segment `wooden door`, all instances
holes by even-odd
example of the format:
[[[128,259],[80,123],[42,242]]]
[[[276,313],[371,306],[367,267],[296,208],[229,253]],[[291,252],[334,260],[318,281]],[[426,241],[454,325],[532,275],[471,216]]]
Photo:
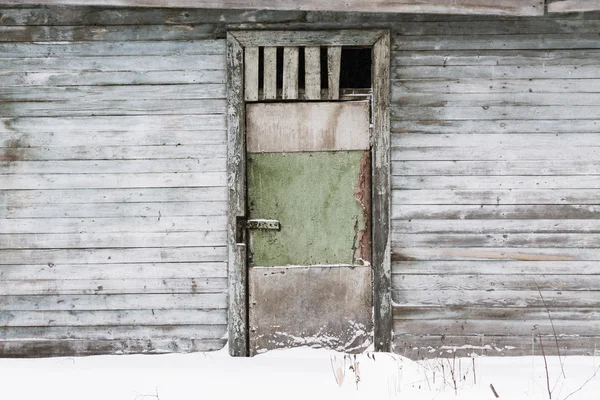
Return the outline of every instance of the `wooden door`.
[[[372,341],[371,208],[371,168],[369,138],[369,102],[354,102],[255,103],[247,105],[247,179],[249,247],[249,324],[250,353],[255,354],[269,349],[302,345],[312,345],[347,351],[363,351]]]

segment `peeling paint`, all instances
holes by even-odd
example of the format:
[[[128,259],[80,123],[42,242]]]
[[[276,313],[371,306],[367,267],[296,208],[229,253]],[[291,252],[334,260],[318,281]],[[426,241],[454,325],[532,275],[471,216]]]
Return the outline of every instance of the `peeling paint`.
[[[361,226],[356,233],[355,238],[355,251],[353,256],[355,261],[359,260],[370,262],[371,260],[371,181],[370,152],[365,151],[360,161],[359,173],[354,194],[354,196],[362,211],[362,220],[359,225]]]

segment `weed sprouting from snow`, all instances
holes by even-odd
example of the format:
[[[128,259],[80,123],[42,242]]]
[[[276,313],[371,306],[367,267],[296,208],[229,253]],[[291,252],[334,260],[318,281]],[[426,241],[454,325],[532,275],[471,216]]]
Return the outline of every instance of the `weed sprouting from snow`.
[[[151,395],[143,394],[137,395],[134,400],[142,400],[149,399],[160,400],[160,398],[158,392],[158,387],[156,387],[155,392],[155,394],[149,394]]]
[[[338,386],[341,387],[344,381],[346,369],[346,355],[344,355],[341,361],[334,355],[330,356],[331,365],[335,380]]]

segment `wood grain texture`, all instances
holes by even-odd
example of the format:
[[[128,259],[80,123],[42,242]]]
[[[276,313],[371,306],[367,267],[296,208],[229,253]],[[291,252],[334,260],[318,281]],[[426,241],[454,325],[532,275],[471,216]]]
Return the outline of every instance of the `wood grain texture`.
[[[1,356],[31,356],[89,354],[112,352],[151,352],[212,350],[222,347],[227,315],[226,202],[226,49],[215,24],[177,25],[136,23],[126,10],[122,23],[92,27],[83,21],[59,22],[82,13],[70,8],[38,11],[27,16],[20,11],[2,12],[0,72],[0,182],[0,214],[3,221],[0,236],[0,321],[4,328],[0,342]],[[93,18],[109,17],[100,11]]]
[[[154,279],[181,279],[188,278],[192,279],[211,278],[227,278],[227,269],[224,263],[193,263],[142,263],[120,264],[100,264],[92,268],[87,268],[82,264],[62,264],[50,266],[46,264],[38,265],[24,265],[3,267],[0,274],[3,279],[14,281],[18,280],[22,281],[33,280],[32,277],[42,280],[58,279],[67,280],[106,280],[118,278],[123,279],[137,279],[141,280],[146,276],[150,276]],[[225,279],[221,282],[223,291],[226,285]],[[219,306],[215,308],[223,308],[224,303]]]
[[[525,18],[420,14],[257,11],[86,7],[19,7],[2,8],[0,22],[0,172],[5,189],[0,192],[0,279],[15,283],[13,296],[0,296],[1,309],[22,312],[79,310],[93,323],[92,311],[143,310],[173,310],[181,325],[146,325],[152,313],[140,312],[146,322],[136,329],[129,325],[48,326],[50,320],[30,319],[46,327],[13,327],[0,333],[2,355],[58,355],[121,351],[132,352],[211,350],[222,347],[226,303],[245,298],[228,296],[222,282],[244,282],[243,269],[232,270],[246,261],[245,248],[226,253],[224,229],[235,232],[226,203],[243,190],[227,181],[227,118],[236,110],[226,105],[228,79],[225,30],[230,28],[244,46],[264,46],[279,28],[302,33],[282,35],[273,45],[372,46],[382,35],[362,28],[392,29],[391,44],[391,198],[380,206],[392,216],[390,238],[393,248],[389,288],[394,304],[394,351],[420,358],[462,346],[490,346],[484,354],[530,354],[532,336],[514,320],[533,321],[548,329],[535,279],[563,330],[589,336],[560,337],[565,354],[585,354],[595,347],[597,327],[584,318],[598,313],[595,278],[600,268],[597,243],[599,212],[595,193],[600,187],[597,111],[600,87],[598,20],[596,13]],[[217,326],[190,319],[199,307],[221,311]],[[213,293],[193,293],[191,280],[220,282]],[[123,246],[118,248],[35,248],[67,244],[75,246]],[[229,120],[229,126],[243,132],[245,120]],[[39,294],[54,287],[77,294]],[[551,2],[550,11],[575,2]],[[112,294],[89,294],[101,286]],[[239,203],[235,215],[244,216],[245,205]],[[512,6],[526,7],[532,3],[512,2]],[[67,332],[74,339],[60,345]],[[152,248],[140,247],[146,236]],[[392,331],[391,320],[380,332]]]
[[[135,203],[206,202],[207,210],[220,210],[218,204],[209,204],[213,202],[217,203],[226,201],[226,187],[175,188],[141,188],[131,189],[127,188],[107,190],[103,189],[78,189],[16,190],[4,191],[1,196],[8,204],[37,205],[81,204],[100,203]],[[184,207],[194,207],[194,204],[180,204]],[[153,222],[161,223],[157,219]],[[162,204],[154,204],[159,206]]]
[[[139,52],[138,56],[146,56],[181,57],[184,50],[186,55],[225,55],[225,45],[223,40],[211,39],[213,40],[181,41],[161,41],[163,40],[124,42],[119,40],[96,42],[56,42],[51,44],[42,42],[0,42],[0,59],[23,58],[70,57],[70,58],[106,56],[131,56]],[[44,9],[25,10],[21,9],[1,9],[4,17],[0,22],[9,21],[11,13],[20,10],[31,16],[35,23],[43,25],[51,22],[43,20],[60,18],[61,15],[68,15],[74,12],[74,8],[70,7],[66,10],[62,9],[58,12],[50,13]],[[83,8],[77,8],[90,15],[98,16],[107,14]],[[131,11],[127,14],[117,13],[127,19],[133,17]],[[72,24],[82,23],[79,21],[73,21]],[[113,12],[111,17],[117,17]]]
[[[562,1],[554,1],[548,4],[548,13],[572,13],[579,12],[600,11],[600,5],[597,1],[593,0],[566,0]]]
[[[321,76],[320,47],[316,46],[304,47],[305,57],[305,95],[307,100],[321,100]]]
[[[374,45],[372,50],[373,78],[372,86],[373,94],[373,123],[372,133],[373,141],[372,156],[373,160],[372,165],[373,170],[372,187],[375,188],[372,194],[373,291],[374,327],[374,339],[375,349],[379,351],[390,351],[392,344],[392,308],[391,279],[391,244],[390,221],[391,216],[390,149],[390,115],[389,111],[390,103],[390,33],[385,31]]]
[[[244,47],[244,96],[246,101],[257,101],[259,96],[259,47]]]
[[[263,85],[263,98],[266,100],[272,100],[276,99],[277,95],[277,48],[270,46],[265,46],[263,52],[264,50]]]
[[[147,294],[143,295],[144,301],[139,303],[140,294],[89,294],[65,295],[49,293],[43,296],[35,295],[0,296],[0,302],[5,310],[25,311],[66,311],[73,310],[77,311],[110,310],[116,311],[121,310],[189,310],[198,310],[200,305],[209,309],[215,308],[221,310],[225,314],[227,292],[224,290],[220,293],[190,293],[186,294],[160,293]],[[191,325],[198,326],[195,322]],[[216,303],[216,307],[210,306]]]
[[[87,0],[83,1],[69,0],[6,0],[5,3],[23,5],[30,4],[61,5],[113,6],[160,7],[177,8],[181,7],[194,8],[239,9],[290,10],[319,11],[343,11],[392,12],[462,14],[520,15],[543,15],[545,5],[539,0],[457,0],[438,0],[434,2],[418,0],[401,0],[387,1],[379,0],[366,3],[360,0],[354,0],[342,2],[338,0],[325,3],[316,0],[306,1],[299,4],[293,0],[263,1],[246,1],[216,0],[199,2],[191,0]]]
[[[190,339],[188,334],[187,339],[145,339],[137,340],[133,339],[93,340],[88,339],[76,340],[46,340],[0,341],[0,351],[4,357],[36,357],[34,358],[63,356],[67,354],[88,355],[115,354],[163,354],[167,352],[191,352],[220,350],[226,345],[226,339]]]
[[[273,31],[265,30],[258,30],[236,31],[230,33],[230,35],[235,37],[243,46],[276,46],[280,47],[309,46],[372,46],[379,38],[384,31],[370,30],[348,29],[332,31],[330,30],[309,30],[291,31],[288,24],[288,30]]]
[[[328,99],[333,100],[339,99],[339,92],[341,60],[341,46],[331,46],[327,48],[328,93]]]
[[[287,46],[283,50],[283,77],[282,98],[285,100],[293,100],[298,99],[299,59],[299,47]]]
[[[1,281],[0,286],[3,294],[8,296],[23,295],[33,295],[59,293],[66,295],[104,294],[139,294],[137,295],[171,293],[176,294],[201,293],[223,293],[226,287],[226,279],[222,278],[156,279],[123,279],[117,276],[116,279],[96,280],[83,279],[79,280],[45,280],[25,281],[11,280]],[[226,303],[222,301],[215,307],[214,301],[204,306],[199,299],[198,308],[222,308]]]
[[[369,123],[370,106],[368,102],[313,102],[291,103],[263,103],[246,105],[247,121],[247,151],[251,153],[272,152],[329,151],[340,150],[367,150],[369,146]]]
[[[228,325],[229,351],[232,356],[248,356],[247,277],[247,258],[245,241],[243,237],[239,238],[239,220],[245,221],[246,215],[246,160],[245,125],[246,119],[243,92],[243,71],[244,67],[243,48],[230,32],[227,39],[227,63],[228,67],[227,104],[227,135],[228,140],[227,155],[228,208],[227,213],[227,235],[228,289]]]
[[[564,275],[581,274],[585,272],[591,275],[598,275],[600,267],[597,263],[585,261],[549,261],[542,263],[535,261],[487,260],[480,260],[476,261],[402,261],[394,263],[394,275],[420,275],[425,276],[439,274],[446,274],[450,275],[454,274],[473,275],[512,275],[524,278],[528,278],[532,276],[536,279],[544,274],[556,275]]]

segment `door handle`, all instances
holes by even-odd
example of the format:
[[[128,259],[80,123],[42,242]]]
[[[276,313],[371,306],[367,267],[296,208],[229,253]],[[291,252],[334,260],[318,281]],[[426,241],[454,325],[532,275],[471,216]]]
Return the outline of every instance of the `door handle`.
[[[281,229],[279,220],[265,219],[249,219],[246,224],[247,230],[274,230],[278,231]]]

